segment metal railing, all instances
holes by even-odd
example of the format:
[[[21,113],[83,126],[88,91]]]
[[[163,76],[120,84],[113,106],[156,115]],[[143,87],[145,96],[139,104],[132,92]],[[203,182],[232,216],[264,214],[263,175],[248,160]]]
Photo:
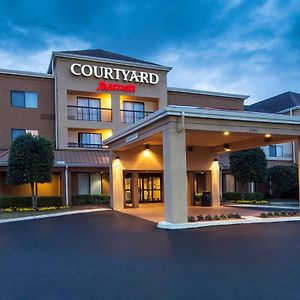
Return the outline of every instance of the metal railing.
[[[112,120],[112,110],[107,108],[98,108],[94,107],[78,106],[68,105],[67,110],[68,108],[68,119],[71,120],[79,120],[97,122],[111,122]]]
[[[96,144],[80,143],[75,143],[71,142],[73,143],[68,143],[68,147],[77,148],[88,148],[103,149],[107,149],[108,147],[104,145],[100,144]]]
[[[135,123],[140,120],[144,118],[150,114],[154,112],[153,111],[137,110],[128,110],[122,109],[121,111],[120,109],[121,115],[121,122],[124,123]]]

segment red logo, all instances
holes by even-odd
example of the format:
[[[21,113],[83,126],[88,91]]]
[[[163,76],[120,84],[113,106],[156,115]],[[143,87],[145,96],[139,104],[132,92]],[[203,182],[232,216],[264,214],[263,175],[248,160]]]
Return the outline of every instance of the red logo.
[[[96,90],[99,91],[116,91],[134,93],[136,90],[136,85],[132,84],[113,84],[111,83],[107,84],[107,83],[103,81],[99,81],[99,84]]]

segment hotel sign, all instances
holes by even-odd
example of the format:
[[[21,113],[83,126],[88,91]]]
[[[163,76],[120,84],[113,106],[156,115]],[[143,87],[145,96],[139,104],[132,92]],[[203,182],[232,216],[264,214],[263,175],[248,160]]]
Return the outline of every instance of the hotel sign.
[[[129,136],[125,139],[125,142],[128,143],[137,139],[138,139],[138,133],[135,133]]]
[[[73,63],[70,67],[71,73],[75,76],[94,77],[100,79],[112,80],[119,81],[119,80],[131,83],[142,83],[154,85],[159,82],[159,77],[157,73],[146,72],[131,70],[122,69],[97,66],[93,66],[86,64],[83,65],[79,63]]]

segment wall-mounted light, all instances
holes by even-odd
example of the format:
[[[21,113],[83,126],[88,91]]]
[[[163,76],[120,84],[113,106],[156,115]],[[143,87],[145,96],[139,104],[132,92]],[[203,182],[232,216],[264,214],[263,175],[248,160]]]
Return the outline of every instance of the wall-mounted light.
[[[145,150],[149,151],[150,149],[150,144],[146,144],[145,146]]]
[[[228,131],[224,131],[223,134],[225,136],[229,136],[230,134],[230,132]]]
[[[116,160],[119,160],[120,158],[120,156],[116,156]]]
[[[264,139],[265,142],[267,142],[271,141],[271,136],[272,138],[271,134],[265,134]]]
[[[188,146],[187,149],[190,153],[191,152],[193,151],[193,147],[192,146]]]
[[[218,158],[216,158],[215,157],[214,162],[218,162]]]
[[[231,151],[230,146],[230,145],[226,143],[226,144],[223,145],[223,147],[224,151],[228,152]]]

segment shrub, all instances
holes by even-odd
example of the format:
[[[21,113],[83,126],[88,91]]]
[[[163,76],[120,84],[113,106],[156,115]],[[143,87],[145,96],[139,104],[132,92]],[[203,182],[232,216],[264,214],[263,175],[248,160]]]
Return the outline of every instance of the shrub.
[[[213,217],[211,215],[207,215],[205,218],[205,220],[211,221],[212,219],[213,221]]]
[[[73,195],[72,198],[72,204],[75,205],[79,205],[96,204],[108,204],[110,200],[110,196],[107,194],[102,194],[100,195]]]
[[[283,211],[283,212],[280,213],[281,216],[288,216],[288,213]]]
[[[236,200],[238,201],[234,201],[234,203],[239,204],[249,204],[264,205],[269,203],[268,201],[264,200]]]
[[[272,212],[268,212],[267,215],[267,216],[272,217],[276,215]]]
[[[217,215],[216,214],[213,218],[213,220],[220,220],[220,217]]]
[[[234,214],[230,213],[226,216],[229,218],[234,218]]]
[[[264,212],[259,215],[261,216],[259,217],[266,218],[268,217],[266,213],[265,214]]]
[[[253,192],[249,193],[251,192],[247,193],[244,193],[244,200],[263,200],[264,198],[264,197],[263,193]]]
[[[239,213],[235,213],[234,216],[234,218],[238,219],[242,218],[241,217]]]
[[[197,217],[193,216],[188,216],[188,222],[194,222],[198,221]]]
[[[223,214],[219,216],[221,217],[219,218],[223,219],[227,219],[227,216],[224,214]]]
[[[197,217],[198,221],[203,221],[205,219],[203,215],[198,215]]]
[[[21,207],[25,208],[28,207],[32,207],[32,200],[31,196],[0,196],[0,208]],[[42,196],[38,197],[38,207],[42,207],[61,206],[62,204],[62,198],[59,196]]]
[[[241,194],[242,193],[236,192],[227,192],[223,193],[223,200],[238,200],[242,199]]]

